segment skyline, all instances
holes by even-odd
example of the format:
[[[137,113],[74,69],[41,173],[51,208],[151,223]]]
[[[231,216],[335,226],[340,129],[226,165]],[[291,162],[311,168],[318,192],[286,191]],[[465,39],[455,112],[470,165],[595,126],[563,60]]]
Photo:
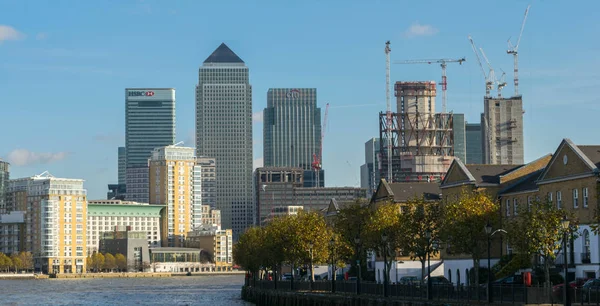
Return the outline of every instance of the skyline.
[[[470,2],[460,5],[441,3],[432,9],[425,4],[410,3],[417,17],[406,19],[393,17],[406,8],[402,3],[382,1],[367,4],[355,2],[342,6],[342,2],[281,4],[273,2],[265,8],[244,4],[164,3],[135,1],[113,4],[81,3],[35,4],[0,1],[0,58],[11,59],[0,63],[0,77],[3,120],[13,133],[4,133],[0,157],[11,163],[11,178],[29,177],[47,170],[57,176],[85,179],[90,199],[105,198],[107,183],[117,183],[117,147],[125,145],[123,89],[130,87],[174,87],[177,91],[177,141],[184,141],[185,146],[194,146],[194,88],[202,61],[223,41],[245,61],[250,70],[252,88],[254,161],[259,162],[262,155],[262,111],[266,104],[267,88],[285,87],[316,88],[319,93],[318,108],[330,103],[329,121],[323,146],[326,186],[359,186],[359,169],[364,159],[364,142],[378,136],[377,115],[385,109],[385,57],[383,51],[385,40],[391,40],[392,61],[427,58],[466,57],[467,63],[448,67],[448,110],[464,114],[468,123],[478,122],[483,108],[484,82],[467,38],[470,33],[478,46],[483,48],[497,72],[501,68],[507,73],[505,95],[512,93],[512,57],[506,54],[506,39],[517,36],[526,5],[532,4],[519,51],[520,85],[524,105],[525,163],[553,151],[553,144],[566,136],[578,144],[600,143],[593,134],[595,102],[600,102],[594,90],[599,82],[597,51],[600,43],[591,39],[600,29],[592,14],[600,4],[586,0],[587,9],[539,1],[502,4]],[[424,80],[440,81],[441,71],[437,65],[391,65],[391,81]],[[231,23],[223,22],[221,27],[210,27],[219,21],[217,16],[194,17],[198,11],[231,10]],[[487,20],[491,11],[502,19],[493,24]],[[55,16],[49,23],[44,16]]]

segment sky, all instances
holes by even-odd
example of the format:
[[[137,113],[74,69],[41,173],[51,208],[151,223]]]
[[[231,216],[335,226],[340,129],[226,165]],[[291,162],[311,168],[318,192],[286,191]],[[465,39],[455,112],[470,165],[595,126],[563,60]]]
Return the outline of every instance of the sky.
[[[48,170],[53,176],[84,179],[89,199],[105,198],[108,184],[117,182],[117,147],[124,145],[125,87],[176,87],[176,139],[194,147],[195,88],[201,63],[224,41],[250,68],[250,81],[253,87],[253,154],[256,166],[262,165],[262,117],[268,87],[317,87],[319,105],[331,104],[323,147],[323,168],[326,173],[326,186],[360,186],[360,165],[364,163],[364,142],[378,135],[378,113],[386,110],[385,91],[385,41],[391,40],[391,61],[467,57],[465,64],[448,64],[448,111],[464,113],[468,122],[479,122],[479,113],[483,111],[484,79],[468,39],[471,34],[478,47],[483,48],[497,75],[506,72],[505,96],[512,94],[513,60],[506,52],[508,38],[517,39],[527,4],[531,7],[519,48],[520,91],[524,102],[525,162],[555,151],[562,138],[569,138],[577,144],[600,144],[596,126],[600,105],[597,89],[600,85],[600,25],[597,21],[600,1],[580,1],[576,6],[562,1],[359,1],[355,0],[253,1],[32,1],[0,0],[0,158],[11,162],[11,178],[31,176]],[[391,65],[391,81],[428,80],[441,81],[441,68],[437,65]],[[436,107],[441,110],[441,97]]]

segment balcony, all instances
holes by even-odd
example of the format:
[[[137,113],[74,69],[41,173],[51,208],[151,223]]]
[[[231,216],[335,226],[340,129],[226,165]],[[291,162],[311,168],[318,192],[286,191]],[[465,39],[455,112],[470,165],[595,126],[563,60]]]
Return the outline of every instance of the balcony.
[[[583,252],[585,253],[581,253],[581,263],[586,264],[592,263],[591,262],[591,253],[589,252]]]

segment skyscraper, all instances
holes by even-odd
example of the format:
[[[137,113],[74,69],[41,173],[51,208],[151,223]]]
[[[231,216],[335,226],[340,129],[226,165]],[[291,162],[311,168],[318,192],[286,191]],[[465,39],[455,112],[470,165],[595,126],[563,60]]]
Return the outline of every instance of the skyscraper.
[[[365,163],[360,167],[361,183],[361,188],[366,189],[367,191],[367,198],[370,198],[375,191],[378,185],[380,180],[379,166],[380,138],[372,138],[365,143]]]
[[[452,129],[453,133],[453,152],[454,156],[459,158],[463,163],[466,163],[466,133],[465,131],[466,127],[466,123],[464,114],[453,113],[453,119],[452,121],[453,125]]]
[[[484,115],[481,122],[483,133],[485,140],[483,143],[483,162],[487,164],[524,164],[524,158],[523,116],[522,96],[507,98],[490,98],[486,97],[484,100]]]
[[[252,87],[249,82],[249,71],[243,60],[238,57],[228,46],[223,43],[205,60],[199,71],[199,80],[196,90],[196,144],[197,156],[209,156],[215,158],[217,164],[216,171],[217,209],[221,210],[223,228],[232,228],[235,240],[253,221],[253,207],[252,172],[253,168],[252,141]]]
[[[0,213],[5,213],[6,207],[7,196],[6,193],[8,187],[9,173],[9,163],[5,162],[0,159]]]
[[[146,203],[149,201],[148,194],[148,161],[153,149],[174,144],[175,140],[175,89],[169,88],[127,88],[125,92],[126,100],[126,182],[127,200]]]
[[[118,184],[126,184],[126,148],[124,147],[118,147]]]
[[[313,88],[269,88],[267,95],[267,106],[264,110],[263,140],[264,138],[264,167],[297,167],[304,170],[305,187],[316,187],[315,173],[312,169],[313,154],[320,155],[321,141],[321,109],[317,107],[317,90]],[[324,179],[320,179],[318,187],[324,187]],[[319,177],[324,178],[323,169]]]
[[[466,163],[471,164],[481,164],[483,163],[482,159],[483,155],[482,150],[482,131],[480,123],[466,123],[466,154],[467,158]]]

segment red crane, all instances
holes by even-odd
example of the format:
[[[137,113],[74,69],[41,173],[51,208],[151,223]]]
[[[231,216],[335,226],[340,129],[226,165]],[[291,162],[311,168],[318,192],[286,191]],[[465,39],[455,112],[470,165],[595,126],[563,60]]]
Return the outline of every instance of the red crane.
[[[322,167],[322,159],[323,143],[325,135],[326,128],[328,115],[329,103],[327,103],[326,106],[323,124],[322,123],[321,138],[321,142],[319,150],[319,154],[317,157],[316,153],[313,153],[313,157],[312,168],[315,172],[315,187],[320,187],[320,171]]]

